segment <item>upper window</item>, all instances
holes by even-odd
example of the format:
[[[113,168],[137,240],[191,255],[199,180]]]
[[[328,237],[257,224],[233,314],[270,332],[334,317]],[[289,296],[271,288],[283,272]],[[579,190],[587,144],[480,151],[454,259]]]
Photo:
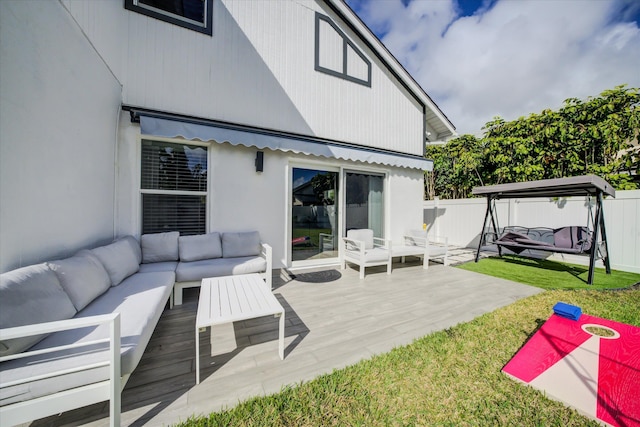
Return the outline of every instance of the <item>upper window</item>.
[[[141,188],[142,234],[172,231],[179,231],[181,235],[206,234],[207,180],[207,147],[149,140],[142,140],[141,159]]]
[[[212,35],[212,0],[125,0],[125,8],[157,19],[210,35]]]
[[[329,18],[316,12],[315,45],[315,70],[325,73],[367,86],[371,88],[371,63],[365,56]]]

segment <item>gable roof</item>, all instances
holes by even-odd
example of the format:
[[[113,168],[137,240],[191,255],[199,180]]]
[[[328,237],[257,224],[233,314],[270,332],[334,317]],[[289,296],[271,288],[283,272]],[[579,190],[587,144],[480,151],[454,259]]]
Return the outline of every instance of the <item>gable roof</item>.
[[[453,124],[409,73],[378,38],[343,0],[324,0],[328,6],[344,20],[351,28],[366,44],[387,67],[390,71],[404,86],[407,90],[415,96],[417,100],[425,106],[425,111],[426,121],[430,128],[435,130],[437,134],[429,140],[442,140],[457,135]]]

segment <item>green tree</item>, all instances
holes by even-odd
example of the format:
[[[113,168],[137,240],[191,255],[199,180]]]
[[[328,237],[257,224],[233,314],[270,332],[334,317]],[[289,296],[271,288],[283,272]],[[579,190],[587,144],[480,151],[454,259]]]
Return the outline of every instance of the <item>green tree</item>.
[[[574,98],[567,99],[558,111],[548,109],[508,122],[498,116],[485,124],[483,137],[479,139],[470,135],[464,135],[438,147],[427,147],[427,156],[434,159],[434,172],[427,173],[426,196],[431,199],[436,195],[442,198],[469,197],[474,186],[592,174],[603,177],[618,189],[632,189],[640,187],[638,172],[640,161],[640,149],[638,142],[640,131],[640,90],[622,85],[603,92],[597,97],[590,97],[585,100]]]

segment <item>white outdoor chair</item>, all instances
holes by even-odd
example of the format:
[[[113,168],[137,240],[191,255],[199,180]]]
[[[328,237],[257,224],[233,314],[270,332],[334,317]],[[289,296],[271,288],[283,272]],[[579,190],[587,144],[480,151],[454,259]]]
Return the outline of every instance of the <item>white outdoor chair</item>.
[[[342,269],[346,269],[346,263],[348,262],[359,265],[359,276],[362,280],[365,275],[365,268],[370,266],[387,265],[387,274],[391,274],[392,268],[392,262],[390,246],[390,241],[373,237],[373,230],[369,229],[356,229],[347,231],[347,237],[342,237],[341,260]]]
[[[448,265],[448,238],[443,236],[428,235],[426,231],[422,230],[411,230],[404,235],[401,244],[392,246],[392,257],[400,257],[403,264],[406,256],[415,256],[423,258],[423,268],[428,270],[429,264],[429,260],[434,259],[441,258],[444,265]]]

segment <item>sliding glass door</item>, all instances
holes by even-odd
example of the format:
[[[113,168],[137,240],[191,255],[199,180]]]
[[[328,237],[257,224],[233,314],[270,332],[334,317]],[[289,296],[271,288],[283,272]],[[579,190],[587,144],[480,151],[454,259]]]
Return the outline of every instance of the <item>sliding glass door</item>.
[[[315,169],[293,168],[292,174],[291,251],[291,261],[320,260],[338,257],[338,211],[337,207],[338,193],[338,172]]]
[[[332,262],[338,260],[340,237],[346,235],[346,231],[353,229],[373,229],[375,237],[385,238],[384,175],[366,172],[329,170],[320,168],[292,167],[291,182],[291,213],[290,218],[291,235],[290,250],[293,266],[302,266]]]
[[[355,172],[346,172],[345,177],[345,227],[347,231],[351,229],[373,229],[375,237],[384,237],[384,175]]]

